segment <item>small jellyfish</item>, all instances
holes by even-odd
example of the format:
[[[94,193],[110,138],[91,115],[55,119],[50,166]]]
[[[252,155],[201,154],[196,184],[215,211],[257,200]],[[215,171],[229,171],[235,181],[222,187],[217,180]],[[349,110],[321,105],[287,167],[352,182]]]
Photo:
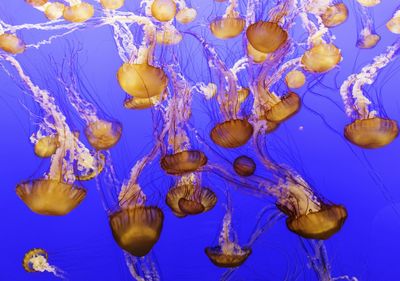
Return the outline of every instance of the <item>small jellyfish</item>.
[[[251,137],[253,133],[253,126],[249,123],[247,119],[232,119],[215,125],[210,134],[210,137],[213,142],[218,145],[225,148],[236,148],[244,145],[248,142]]]
[[[256,164],[253,159],[247,156],[243,155],[238,157],[234,160],[233,167],[235,172],[239,175],[243,177],[247,177],[253,175],[256,169]]]
[[[186,24],[190,23],[196,19],[197,13],[196,9],[192,8],[188,8],[187,7],[180,9],[176,15],[176,20],[182,24]]]
[[[109,221],[112,231],[113,237],[121,248],[133,255],[139,257],[147,255],[159,239],[163,224],[164,216],[162,211],[157,206],[133,206],[135,207],[125,208],[113,213],[109,217]]]
[[[23,260],[23,267],[25,271],[30,272],[48,272],[53,274],[57,277],[63,278],[63,272],[59,269],[48,262],[48,253],[44,249],[38,248],[34,248],[26,253]]]
[[[400,6],[396,11],[391,19],[387,22],[386,26],[388,30],[395,34],[400,34]]]
[[[285,44],[288,38],[288,34],[286,30],[285,30],[276,23],[270,22],[259,21],[247,27],[246,34],[247,38],[252,47],[258,51],[264,53],[270,53],[274,52],[280,48],[281,46]]]
[[[149,98],[159,96],[164,92],[166,88],[168,83],[168,79],[164,71],[160,68],[152,66],[146,63],[141,64],[137,64],[125,63],[119,68],[117,76],[119,84],[125,92],[132,96],[136,98]]]
[[[120,8],[124,5],[125,1],[126,0],[100,0],[100,2],[104,9],[112,10],[116,10]]]
[[[221,232],[219,236],[219,245],[214,247],[209,247],[205,248],[205,252],[208,257],[213,264],[219,267],[226,268],[233,268],[241,266],[245,262],[252,252],[251,247],[242,247],[238,244],[237,240],[237,236],[232,227],[232,211],[230,210],[231,206],[228,206],[227,211],[225,215],[223,220],[223,224]]]
[[[23,41],[19,38],[16,35],[7,33],[4,33],[0,35],[0,49],[1,49],[6,52],[12,54],[19,54],[24,52],[26,47]]]
[[[372,7],[377,5],[381,3],[381,0],[357,0],[357,2],[361,5],[365,7]]]
[[[86,21],[93,17],[94,13],[94,9],[93,5],[90,4],[85,2],[79,2],[81,3],[69,6],[64,7],[63,16],[65,20],[76,23],[81,23]]]
[[[64,13],[65,6],[63,3],[57,2],[52,2],[45,6],[44,13],[46,17],[50,20],[56,20],[62,17]]]
[[[267,58],[268,54],[266,53],[261,52],[256,49],[249,43],[247,45],[247,53],[249,57],[254,61],[252,62],[259,63],[263,63]]]
[[[215,193],[209,188],[201,187],[201,178],[199,174],[187,174],[189,175],[182,176],[176,186],[175,186],[168,191],[166,198],[166,203],[177,217],[184,217],[188,215],[195,215],[206,212],[210,210],[215,206],[217,201],[217,197]]]
[[[236,37],[241,34],[244,28],[246,23],[244,19],[240,17],[240,16],[237,10],[237,0],[231,0],[223,16],[215,19],[211,21],[210,25],[210,29],[212,33],[216,38],[223,39],[228,39]]]
[[[58,140],[58,136],[56,135],[48,135],[50,136],[45,136],[41,138],[35,143],[34,150],[35,155],[42,158],[47,158],[52,156],[60,145]]]
[[[374,25],[374,20],[369,8],[358,4],[356,4],[357,13],[356,11],[357,21],[361,22],[361,24],[358,28],[358,36],[357,40],[356,47],[363,49],[368,49],[372,48],[376,46],[380,40],[380,36],[376,33]]]
[[[106,164],[106,158],[104,154],[97,152],[97,154],[95,157],[95,162],[92,169],[86,169],[83,173],[79,171],[76,172],[76,179],[80,181],[88,181],[98,176],[103,170]]]
[[[285,78],[285,82],[288,87],[288,88],[295,89],[301,88],[305,83],[306,79],[306,78],[303,72],[298,70],[293,70],[289,72],[288,72]]]
[[[347,20],[348,16],[348,11],[347,6],[343,3],[339,3],[328,6],[327,8],[321,16],[322,21],[325,26],[328,27],[334,27],[339,25],[343,23]]]
[[[122,132],[122,125],[118,122],[112,122],[99,119],[95,121],[88,124],[84,131],[87,138],[89,142],[95,149],[100,150],[104,150],[109,149],[116,145],[120,139]]]
[[[177,8],[176,9],[176,4],[174,0],[154,0],[151,6],[151,15],[156,19],[162,22],[166,22],[172,20],[175,16]]]
[[[86,196],[86,190],[76,186],[56,180],[50,179],[38,179],[30,181],[24,182],[17,185],[16,192],[22,201],[34,212],[42,215],[59,216],[67,215],[81,203]]]
[[[182,34],[172,25],[167,23],[163,25],[161,30],[157,30],[156,35],[156,41],[158,44],[169,45],[174,45],[179,44],[182,40]]]
[[[301,61],[303,68],[307,71],[314,73],[323,73],[327,72],[331,70],[338,65],[342,58],[340,50],[335,45],[331,44],[321,43],[323,44],[318,44],[314,46],[303,54]]]
[[[193,172],[198,170],[207,164],[207,157],[202,151],[198,150],[185,150],[187,151],[182,151],[172,154],[163,156],[160,162],[161,168],[169,174],[176,175]]]
[[[35,7],[39,7],[44,5],[49,1],[47,0],[25,0],[26,3]]]

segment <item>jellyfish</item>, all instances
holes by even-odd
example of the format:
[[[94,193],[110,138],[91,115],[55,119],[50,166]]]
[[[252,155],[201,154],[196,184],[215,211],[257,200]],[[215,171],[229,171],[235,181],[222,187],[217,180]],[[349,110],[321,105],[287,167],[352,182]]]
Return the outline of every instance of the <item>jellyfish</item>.
[[[388,118],[379,116],[377,111],[371,109],[371,102],[365,94],[364,85],[372,85],[376,79],[379,72],[398,56],[400,45],[400,40],[396,40],[385,52],[375,57],[371,63],[363,67],[360,72],[349,76],[343,83],[340,89],[340,93],[344,103],[346,114],[352,119],[352,123],[348,124],[344,130],[344,135],[347,140],[356,145],[363,148],[379,148],[389,144],[399,135],[399,130],[397,122]]]
[[[175,17],[178,22],[182,24],[186,24],[190,23],[195,20],[196,16],[197,18],[197,13],[196,9],[186,7],[186,5],[184,6],[180,5],[179,10],[176,15],[176,17]]]
[[[365,7],[372,7],[377,5],[380,4],[381,0],[357,0],[357,2],[361,5]]]
[[[213,95],[209,96],[209,89],[205,87],[201,89],[207,91],[203,93],[207,98],[214,99],[214,97],[219,106],[223,121],[216,124],[212,129],[210,133],[211,140],[216,144],[224,148],[236,148],[245,145],[252,135],[253,129],[246,116],[240,112],[241,104],[243,100],[242,98],[240,101],[238,91],[242,89],[238,85],[237,73],[247,67],[248,59],[244,57],[238,60],[231,69],[228,69],[218,56],[214,48],[209,45],[204,39],[193,35],[197,39],[199,40],[206,52],[209,66],[211,66],[221,78],[221,86],[215,94],[213,86],[212,90]]]
[[[26,47],[23,41],[14,34],[6,33],[2,33],[0,36],[0,49],[1,49],[6,52],[12,54],[19,54],[24,52]]]
[[[292,89],[296,89],[300,88],[305,84],[306,78],[303,72],[299,70],[293,70],[289,72],[288,72],[285,77],[285,82],[288,87]]]
[[[26,75],[21,65],[14,57],[7,55],[1,55],[0,58],[11,65],[16,71],[24,86],[30,91],[33,98],[40,106],[45,114],[43,122],[37,135],[30,139],[39,139],[47,132],[56,133],[60,144],[51,158],[51,164],[48,173],[42,178],[22,182],[17,185],[16,192],[20,198],[33,212],[44,215],[62,216],[67,214],[77,207],[86,196],[86,190],[75,185],[76,175],[76,166],[79,173],[83,175],[93,172],[96,168],[96,163],[95,158],[85,146],[78,140],[77,135],[70,130],[65,117],[55,102],[55,100],[47,90],[43,90],[33,83],[30,77]]]
[[[380,36],[376,33],[374,25],[374,20],[369,7],[356,3],[355,5],[357,9],[356,15],[358,16],[357,22],[359,27],[358,36],[357,40],[356,47],[363,49],[369,49],[374,47],[378,44],[380,40]]]
[[[233,268],[241,266],[248,258],[252,252],[251,248],[247,247],[242,247],[238,244],[238,240],[237,235],[234,230],[232,226],[232,212],[231,207],[227,207],[227,210],[223,219],[223,223],[221,232],[219,238],[218,245],[213,247],[209,247],[205,248],[205,252],[208,257],[213,264],[219,267],[226,268]]]
[[[314,73],[324,73],[329,71],[336,67],[342,59],[341,51],[333,44],[320,43],[322,44],[315,45],[303,54],[301,61],[304,69],[309,72]]]
[[[86,126],[84,132],[86,137],[91,145],[97,150],[104,150],[109,149],[116,145],[121,138],[122,130],[122,124],[116,121],[111,121],[100,118],[97,108],[92,104],[83,98],[79,92],[78,87],[80,82],[76,74],[78,70],[76,64],[73,60],[77,58],[72,57],[70,62],[64,62],[58,70],[57,79],[64,88],[67,94],[68,99],[79,115],[81,119],[85,120]],[[68,73],[67,74],[63,73],[63,68],[69,68]]]
[[[69,6],[65,6],[63,13],[63,16],[65,20],[76,23],[81,23],[86,21],[93,17],[94,13],[94,6],[86,2],[77,1],[73,0],[67,0],[70,4]]]
[[[159,207],[151,205],[147,207],[146,202],[147,198],[138,182],[139,177],[146,165],[156,157],[159,151],[160,145],[156,144],[148,155],[137,161],[131,171],[130,178],[123,183],[118,195],[118,199],[117,206],[107,210],[108,214],[110,227],[115,241],[123,250],[136,257],[142,257],[148,254],[160,238],[164,219],[164,215],[162,211]]]
[[[400,6],[395,12],[393,15],[393,17],[387,22],[386,26],[388,29],[390,31],[395,34],[400,34]]]
[[[44,249],[38,248],[34,248],[27,252],[24,257],[23,262],[23,266],[24,270],[31,273],[34,272],[47,272],[51,273],[55,276],[64,279],[64,272],[62,271],[58,268],[48,262],[48,253]]]
[[[192,173],[182,176],[180,178],[176,185],[169,190],[166,197],[166,203],[171,209],[174,214],[178,217],[184,217],[188,215],[195,215],[206,212],[212,209],[216,204],[217,200],[217,196],[211,189],[201,186],[201,175],[198,173]]]
[[[49,0],[25,0],[27,4],[31,5],[35,7],[41,6],[45,5],[48,1]]]
[[[176,11],[177,10],[175,1],[173,0],[154,0],[151,6],[151,13],[154,18],[162,22],[167,22],[171,20],[175,17]]]
[[[116,10],[119,9],[125,4],[125,0],[100,0],[100,2],[104,9],[112,10]]]
[[[177,75],[171,70],[174,95],[169,101],[164,116],[165,127],[168,131],[167,138],[167,152],[162,157],[160,161],[161,168],[168,174],[177,175],[194,172],[200,170],[205,164],[206,166],[208,160],[206,156],[201,150],[193,149],[187,132],[187,123],[191,117],[191,113],[190,109],[191,105],[191,90],[188,84],[182,75]]]
[[[245,26],[245,19],[241,18],[237,10],[238,4],[237,0],[230,0],[227,8],[224,15],[211,21],[210,25],[210,29],[212,33],[216,38],[221,39],[228,39],[236,37],[242,32]]]
[[[253,175],[256,169],[256,164],[253,159],[247,156],[243,155],[238,157],[234,160],[233,165],[234,171],[239,175],[243,177],[247,177]]]
[[[325,26],[328,27],[334,27],[339,25],[343,23],[347,20],[348,16],[348,11],[347,7],[344,3],[340,2],[339,3],[328,6],[324,12],[321,16],[322,21]]]
[[[38,157],[45,158],[51,157],[56,151],[59,146],[60,146],[57,135],[47,135],[49,136],[44,136],[37,140],[34,147],[34,152]]]
[[[180,43],[182,39],[182,35],[173,25],[169,23],[165,23],[164,25],[163,23],[161,30],[157,30],[156,35],[156,41],[158,44],[171,45],[175,45]]]

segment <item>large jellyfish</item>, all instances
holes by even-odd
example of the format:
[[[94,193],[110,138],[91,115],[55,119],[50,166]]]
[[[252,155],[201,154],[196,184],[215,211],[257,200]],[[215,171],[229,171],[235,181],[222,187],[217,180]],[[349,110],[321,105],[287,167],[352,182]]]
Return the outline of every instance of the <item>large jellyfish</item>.
[[[42,178],[31,180],[18,184],[16,191],[18,195],[31,210],[39,214],[48,215],[65,215],[77,207],[86,196],[86,189],[74,185],[78,173],[81,175],[88,175],[98,170],[98,163],[92,153],[79,141],[77,137],[70,129],[64,116],[56,104],[54,99],[48,91],[41,89],[32,82],[29,76],[26,75],[18,61],[13,57],[6,55],[2,55],[1,59],[11,64],[15,69],[24,86],[30,91],[36,102],[40,105],[44,112],[45,116],[38,132],[32,139],[36,141],[47,135],[51,136],[56,135],[60,144],[54,153],[51,157],[51,164],[48,173]],[[77,161],[77,167],[74,166]]]
[[[222,17],[212,20],[210,24],[210,30],[214,36],[220,39],[228,39],[233,38],[239,35],[243,30],[245,26],[245,20],[242,18],[237,10],[238,4],[238,0],[230,0],[227,8],[226,9],[225,13]]]
[[[388,145],[398,136],[399,132],[397,122],[384,116],[380,117],[378,111],[372,108],[372,103],[365,93],[365,85],[372,85],[375,81],[379,72],[398,56],[400,45],[400,40],[396,40],[396,42],[389,46],[385,52],[375,57],[371,63],[363,67],[360,72],[349,76],[341,85],[340,92],[345,106],[346,114],[352,119],[352,123],[348,124],[344,130],[344,136],[352,143],[363,148],[379,148]]]

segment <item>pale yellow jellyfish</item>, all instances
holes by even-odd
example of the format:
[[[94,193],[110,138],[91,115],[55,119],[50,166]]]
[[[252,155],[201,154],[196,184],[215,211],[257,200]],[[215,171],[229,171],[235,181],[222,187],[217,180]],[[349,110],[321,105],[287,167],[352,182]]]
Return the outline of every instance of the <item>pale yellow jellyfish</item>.
[[[57,2],[52,2],[45,6],[44,13],[46,17],[50,20],[56,20],[62,17],[64,13],[65,6],[63,3]]]
[[[322,21],[325,26],[328,27],[334,27],[339,25],[343,23],[347,20],[348,16],[348,11],[347,6],[343,3],[339,3],[332,5],[327,7],[327,8],[321,16]]]
[[[19,38],[16,35],[7,33],[4,33],[0,35],[0,49],[1,49],[6,52],[12,54],[19,54],[24,52],[26,47],[23,41]]]
[[[23,266],[24,270],[31,273],[32,272],[47,272],[51,273],[57,277],[63,278],[63,272],[59,269],[48,262],[48,252],[43,249],[39,248],[35,248],[26,253],[23,260]]]
[[[288,72],[285,78],[285,82],[288,87],[294,89],[300,88],[305,84],[306,78],[303,72],[298,70],[293,70],[289,72]]]
[[[188,8],[187,7],[180,9],[176,15],[176,17],[175,17],[177,21],[183,24],[187,24],[190,23],[196,19],[197,13],[196,9],[192,8]]]
[[[125,1],[126,0],[100,0],[100,2],[104,9],[112,10],[116,10],[120,8],[124,5]]]
[[[357,2],[363,6],[368,7],[372,7],[377,5],[381,3],[381,0],[357,0]]]
[[[160,21],[165,22],[172,20],[175,16],[177,8],[176,9],[176,4],[174,0],[154,0],[151,6],[151,15],[155,18]]]
[[[60,146],[57,135],[48,135],[50,136],[45,136],[40,138],[35,144],[34,149],[34,153],[39,157],[45,158],[50,157],[54,154],[59,146]]]
[[[387,22],[386,26],[388,29],[390,31],[395,34],[400,34],[400,9],[398,9],[394,14],[392,18]]]
[[[74,4],[70,6],[66,6],[64,9],[63,14],[64,19],[68,21],[77,23],[84,22],[88,20],[93,17],[94,13],[94,9],[93,5],[90,4],[85,2],[81,2],[78,4]]]

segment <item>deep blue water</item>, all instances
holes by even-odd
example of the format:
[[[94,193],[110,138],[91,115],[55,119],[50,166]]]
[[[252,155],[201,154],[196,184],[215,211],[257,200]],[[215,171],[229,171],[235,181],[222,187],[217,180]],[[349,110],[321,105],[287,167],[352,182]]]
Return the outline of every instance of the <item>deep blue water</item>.
[[[400,268],[397,261],[400,250],[400,218],[394,211],[400,199],[400,175],[399,171],[400,143],[398,139],[388,146],[374,150],[364,150],[349,144],[342,135],[343,127],[350,121],[344,113],[338,87],[346,77],[363,66],[398,38],[384,27],[398,4],[396,0],[389,0],[373,8],[377,32],[382,36],[381,42],[372,50],[360,50],[355,47],[357,35],[353,5],[349,5],[350,15],[346,23],[331,30],[336,36],[336,45],[342,49],[343,59],[338,68],[325,75],[322,83],[330,87],[317,86],[314,90],[321,96],[311,93],[306,85],[298,93],[304,96],[302,110],[281,126],[271,137],[271,142],[281,144],[276,150],[277,158],[303,174],[316,190],[332,201],[346,206],[349,216],[341,231],[326,242],[333,276],[345,275],[354,276],[361,280],[385,281],[400,280]],[[29,113],[40,114],[38,107],[4,71],[0,71],[0,118],[2,126],[0,141],[0,281],[47,280],[58,280],[49,273],[26,273],[22,266],[23,255],[31,248],[42,248],[48,250],[50,262],[66,272],[70,281],[100,281],[133,280],[125,265],[123,253],[114,241],[94,181],[82,184],[88,189],[88,196],[78,208],[65,217],[45,217],[31,212],[15,194],[15,185],[23,180],[39,177],[50,163],[35,156],[29,138],[36,128]],[[109,27],[92,28],[88,27],[37,49],[30,49],[17,57],[35,83],[53,92],[65,114],[74,121],[71,127],[82,131],[82,125],[62,94],[54,87],[48,55],[58,58],[64,55],[71,44],[80,47],[80,62],[89,90],[86,97],[90,97],[108,114],[123,124],[124,128],[121,141],[111,152],[121,180],[128,178],[130,167],[153,146],[152,110],[133,111],[124,109],[122,105],[125,95],[114,76],[121,63]],[[224,188],[232,189],[234,226],[240,241],[246,242],[256,222],[256,216],[269,200],[246,193],[211,175],[204,178],[205,184],[215,190],[219,198],[217,206],[208,213],[182,219],[176,218],[165,205],[163,198],[171,184],[171,179],[160,170],[156,159],[150,173],[146,173],[141,180],[146,193],[165,212],[165,222],[161,237],[153,251],[163,281],[197,280],[217,280],[224,271],[211,264],[204,252],[205,246],[216,245],[224,212]],[[253,253],[242,267],[230,279],[248,281],[315,280],[298,237],[287,230],[282,219],[258,240],[253,248]],[[390,118],[400,121],[400,107],[398,62],[394,61],[368,90],[382,94],[377,98]],[[0,2],[0,12],[2,20],[13,24],[44,22],[44,16],[21,0]],[[209,19],[222,14],[224,4],[192,0],[190,5],[199,9],[198,19],[192,25],[195,31],[206,29]],[[237,39],[232,44],[215,40],[207,30],[206,37],[215,45],[222,58],[230,62],[241,56],[241,46]],[[196,64],[203,60],[203,53],[192,37],[185,35],[179,53]],[[206,102],[196,99],[193,111],[198,116],[195,123],[200,124],[200,132],[205,136],[214,123],[209,119]],[[50,33],[25,30],[19,34],[27,42],[36,42],[48,37]],[[192,79],[209,79],[201,68],[189,66],[185,69]],[[252,152],[251,144],[240,150],[220,150],[225,157],[232,160],[242,152]],[[123,9],[138,11],[138,3],[128,2]]]

